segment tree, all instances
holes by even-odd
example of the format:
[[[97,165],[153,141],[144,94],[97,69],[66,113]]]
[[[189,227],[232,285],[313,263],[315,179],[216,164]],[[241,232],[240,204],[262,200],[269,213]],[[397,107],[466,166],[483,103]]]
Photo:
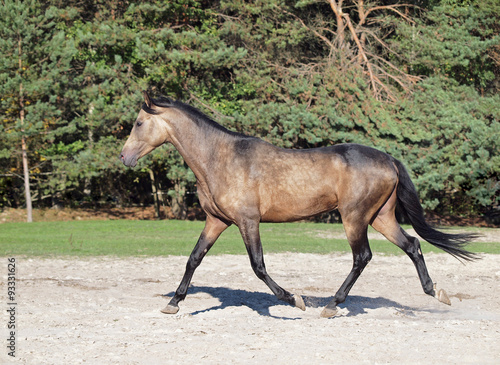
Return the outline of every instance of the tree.
[[[424,207],[442,214],[476,215],[481,212],[485,212],[498,204],[500,185],[498,178],[500,174],[500,159],[498,155],[500,136],[500,111],[496,106],[500,104],[500,96],[480,97],[478,93],[472,86],[464,85],[434,76],[419,84],[419,90],[414,93],[414,101],[404,103],[399,111],[399,115],[418,128],[413,128],[413,134],[417,137],[411,145],[411,153],[404,157],[414,175]]]
[[[2,2],[0,49],[6,56],[0,59],[1,122],[0,129],[0,206],[27,204],[22,195],[22,140],[26,141],[27,158],[34,204],[47,207],[59,202],[78,206],[82,204],[151,204],[155,188],[163,190],[177,218],[184,218],[195,189],[195,177],[172,147],[163,147],[142,160],[136,170],[125,169],[117,157],[142,103],[141,91],[145,89],[193,104],[232,130],[260,137],[274,144],[290,148],[320,147],[347,141],[373,146],[403,160],[412,172],[426,208],[442,213],[477,214],[498,206],[498,121],[499,49],[498,6],[494,0],[443,0],[410,2],[346,0],[249,0],[103,1],[52,0],[47,2]]]
[[[124,169],[117,157],[123,141],[126,137],[142,103],[140,91],[146,89],[156,90],[184,100],[191,98],[201,99],[210,96],[210,103],[222,100],[231,82],[227,70],[238,62],[246,53],[225,44],[219,39],[217,30],[213,23],[214,15],[195,1],[155,2],[150,3],[113,1],[92,3],[70,2],[68,6],[74,6],[82,17],[64,27],[67,37],[73,41],[77,50],[72,62],[72,77],[64,96],[63,122],[52,132],[53,146],[46,151],[56,171],[66,171],[56,179],[51,179],[47,188],[73,194],[75,199],[110,201],[129,199],[129,192],[120,190],[114,182],[120,180],[134,181],[133,172]],[[186,215],[185,190],[192,191],[193,181],[188,180],[181,158],[156,159],[149,157],[141,162],[140,179],[149,179],[152,175],[158,183],[167,188],[177,217],[181,218]],[[157,171],[168,171],[167,176],[160,176]],[[155,169],[153,175],[148,172],[151,167]]]
[[[401,21],[396,29],[397,35],[389,43],[398,53],[412,55],[408,59],[408,65],[412,73],[427,77],[436,76],[455,80],[463,85],[470,85],[474,87],[483,95],[499,93],[500,87],[500,4],[494,0],[481,0],[451,1],[447,0],[425,12],[423,17],[415,18],[413,25]]]
[[[413,74],[406,69],[403,61],[406,55],[397,52],[390,42],[397,24],[401,21],[411,26],[416,24],[409,12],[414,6],[406,3],[400,4],[388,4],[382,1],[372,1],[354,0],[350,1],[338,0],[304,0],[297,3],[298,8],[320,3],[327,3],[334,15],[334,20],[323,19],[315,24],[307,25],[305,21],[299,18],[303,26],[309,29],[327,45],[330,50],[329,57],[335,61],[341,70],[346,70],[353,67],[360,67],[376,99],[395,101],[411,91],[414,84],[420,80],[419,76]]]
[[[1,107],[4,117],[2,126],[3,132],[8,135],[7,141],[14,142],[11,146],[3,143],[1,157],[14,162],[19,158],[19,147],[20,145],[25,191],[25,200],[28,222],[32,221],[31,204],[29,158],[34,163],[37,170],[43,162],[38,152],[45,146],[44,134],[58,118],[59,113],[54,104],[61,86],[71,58],[71,47],[67,48],[63,33],[57,29],[58,9],[42,5],[35,1],[6,1],[1,2],[2,21],[0,27],[0,51],[2,55],[0,66],[0,93],[2,94]],[[19,176],[16,167],[10,171],[15,176]]]

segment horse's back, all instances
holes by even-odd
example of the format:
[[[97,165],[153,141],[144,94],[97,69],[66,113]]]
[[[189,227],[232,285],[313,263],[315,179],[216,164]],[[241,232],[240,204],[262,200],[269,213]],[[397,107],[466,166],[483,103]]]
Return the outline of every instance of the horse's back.
[[[250,179],[258,198],[259,210],[263,221],[269,221],[298,220],[335,209],[343,205],[347,206],[354,205],[364,199],[363,194],[372,194],[375,200],[383,200],[389,191],[393,189],[397,180],[397,175],[390,156],[376,149],[356,144],[342,144],[321,148],[298,150],[281,149],[265,143],[260,151],[256,151],[253,157],[251,170],[253,175]]]
[[[393,157],[375,148],[359,144],[351,143],[344,143],[331,146],[325,148],[335,155],[342,159],[346,165],[354,167],[367,166],[371,165],[381,167],[379,166],[385,165],[392,166]]]

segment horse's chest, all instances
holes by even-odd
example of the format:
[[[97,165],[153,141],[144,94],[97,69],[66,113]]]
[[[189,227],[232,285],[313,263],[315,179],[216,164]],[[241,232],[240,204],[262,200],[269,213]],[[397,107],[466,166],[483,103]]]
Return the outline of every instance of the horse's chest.
[[[206,213],[224,220],[234,222],[234,218],[227,204],[228,196],[227,194],[221,194],[216,191],[211,190],[207,185],[201,184],[198,181],[198,187],[197,187],[200,204],[202,208]]]

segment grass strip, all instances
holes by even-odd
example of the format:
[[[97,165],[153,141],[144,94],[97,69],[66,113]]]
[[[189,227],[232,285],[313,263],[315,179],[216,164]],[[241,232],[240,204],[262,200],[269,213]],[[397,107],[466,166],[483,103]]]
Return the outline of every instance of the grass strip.
[[[28,256],[98,256],[104,255],[121,256],[152,256],[189,255],[195,244],[204,226],[204,222],[196,221],[174,221],[107,220],[109,221],[71,221],[0,224],[0,255],[5,256],[23,255]],[[343,228],[341,224],[303,223],[284,223],[280,224],[261,224],[261,237],[265,253],[293,252],[325,254],[335,252],[350,252],[350,248],[345,238],[342,238]],[[247,254],[237,227],[231,226],[224,232],[211,250],[210,254]],[[401,250],[385,239],[369,239],[373,253],[396,254],[404,254]],[[483,253],[500,254],[500,244],[493,242],[478,242],[467,246],[470,251]],[[423,241],[422,248],[424,252],[443,252]],[[488,228],[467,228],[466,230],[482,233]],[[371,227],[369,232],[375,232]]]

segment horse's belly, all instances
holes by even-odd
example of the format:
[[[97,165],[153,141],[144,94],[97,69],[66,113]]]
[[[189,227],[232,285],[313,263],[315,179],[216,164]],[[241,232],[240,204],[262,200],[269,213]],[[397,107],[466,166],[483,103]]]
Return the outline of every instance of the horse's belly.
[[[315,196],[293,196],[290,194],[283,192],[275,196],[267,204],[261,200],[261,221],[266,222],[284,222],[295,221],[308,218],[316,215],[336,209],[337,205],[337,199],[331,194],[319,194]]]

